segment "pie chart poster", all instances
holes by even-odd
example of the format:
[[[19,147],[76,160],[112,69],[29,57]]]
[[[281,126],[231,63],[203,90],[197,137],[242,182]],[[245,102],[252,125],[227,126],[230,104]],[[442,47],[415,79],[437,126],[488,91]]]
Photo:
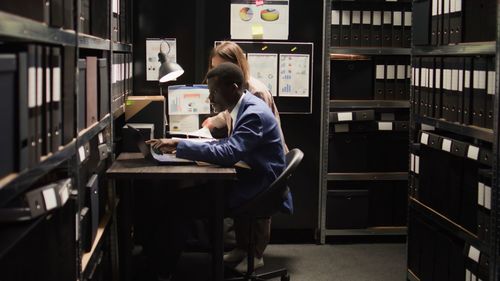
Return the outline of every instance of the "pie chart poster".
[[[231,0],[230,16],[231,28],[231,39],[260,39],[283,40],[288,40],[289,22],[289,1],[285,0],[263,1],[263,4],[257,5],[255,0],[254,1],[244,0]]]

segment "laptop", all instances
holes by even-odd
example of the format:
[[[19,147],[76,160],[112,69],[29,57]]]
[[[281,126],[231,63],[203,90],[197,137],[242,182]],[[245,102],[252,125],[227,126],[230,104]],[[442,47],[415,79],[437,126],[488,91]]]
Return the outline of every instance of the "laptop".
[[[144,158],[150,161],[160,165],[196,165],[196,161],[176,157],[175,154],[168,154],[170,153],[160,154],[154,152],[152,148],[146,144],[144,139],[142,135],[138,129],[130,125],[126,125],[130,131],[134,139],[133,141],[137,143],[137,145],[140,151],[144,156]]]

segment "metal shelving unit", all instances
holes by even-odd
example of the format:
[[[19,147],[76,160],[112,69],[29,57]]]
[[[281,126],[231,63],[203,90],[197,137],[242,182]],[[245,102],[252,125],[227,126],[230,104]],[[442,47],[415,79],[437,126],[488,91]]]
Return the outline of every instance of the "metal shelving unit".
[[[118,52],[127,52],[129,53],[133,51],[133,48],[131,44],[129,44],[113,42],[112,45],[113,51]]]
[[[20,241],[31,231],[46,219],[47,215],[42,215],[34,220],[11,225],[9,228],[2,231],[0,231],[0,260],[5,255]]]
[[[408,172],[381,172],[379,173],[328,173],[327,177],[328,181],[403,181],[408,180]]]
[[[353,55],[411,55],[411,49],[407,48],[380,47],[330,47],[330,54]]]
[[[79,34],[78,37],[78,44],[79,48],[87,49],[104,50],[109,51],[111,47],[111,42],[109,39],[105,39],[85,34]]]
[[[406,227],[370,227],[363,229],[330,229],[325,231],[327,236],[364,236],[368,235],[373,236],[392,236],[390,235],[397,236],[406,235],[407,231]]]
[[[66,30],[49,27],[43,23],[8,13],[0,11],[0,38],[8,38],[9,40],[28,41],[34,41],[42,43],[75,46],[76,44],[76,33],[72,30]],[[31,7],[25,7],[28,9]]]
[[[493,143],[494,135],[493,130],[479,127],[471,125],[467,125],[451,122],[441,119],[430,118],[430,117],[415,116],[414,118],[415,122],[431,126],[435,128],[462,135],[481,140]]]
[[[78,147],[86,143],[96,136],[96,135],[110,125],[111,121],[111,117],[108,113],[101,121],[96,123],[80,132],[78,135],[77,141],[77,145]]]
[[[492,42],[482,42],[466,43],[462,43],[454,45],[440,46],[436,47],[432,46],[414,46],[411,52],[412,55],[421,56],[429,56],[452,55],[456,56],[469,55],[496,55],[496,42],[494,41]]]
[[[401,109],[409,109],[410,105],[409,101],[376,100],[329,100],[330,109]]]

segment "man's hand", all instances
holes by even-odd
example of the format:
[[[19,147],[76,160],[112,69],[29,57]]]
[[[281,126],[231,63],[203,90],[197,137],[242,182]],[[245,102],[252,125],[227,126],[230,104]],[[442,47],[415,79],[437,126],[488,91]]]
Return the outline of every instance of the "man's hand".
[[[202,127],[206,127],[210,130],[214,129],[215,127],[211,119],[213,118],[211,117],[209,117],[203,121],[202,126]]]
[[[145,142],[149,145],[154,149],[159,150],[163,153],[173,153],[176,149],[179,142],[179,140],[175,139],[152,139]]]

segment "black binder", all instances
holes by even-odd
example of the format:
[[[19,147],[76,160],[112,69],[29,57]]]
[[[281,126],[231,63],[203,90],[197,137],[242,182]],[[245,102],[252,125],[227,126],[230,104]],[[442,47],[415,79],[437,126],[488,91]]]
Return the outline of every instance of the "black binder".
[[[52,151],[55,153],[62,144],[62,103],[61,105],[62,83],[61,68],[62,64],[61,55],[61,49],[57,47],[52,48],[51,59],[52,83],[52,105],[51,109],[52,131]]]
[[[50,0],[35,0],[13,1],[8,1],[0,1],[0,10],[6,12],[22,16],[30,19],[48,24],[50,24],[50,18],[49,20],[50,10]]]
[[[78,69],[79,73],[78,82],[78,87],[76,103],[77,110],[76,127],[78,133],[86,128],[86,70],[86,59],[78,59]]]
[[[433,116],[438,119],[444,117],[442,108],[443,104],[443,58],[441,57],[435,57],[435,63],[434,78],[435,76],[434,85],[434,109]]]
[[[373,11],[372,14],[372,19],[371,40],[371,46],[374,47],[378,47],[382,46],[382,12],[380,11]]]
[[[371,11],[362,11],[362,15],[361,36],[361,46],[366,47],[372,46],[371,45],[371,22],[372,24],[371,17]]]
[[[51,0],[50,3],[50,25],[54,27],[63,27],[64,23],[64,6],[63,1],[65,0]]]
[[[410,100],[411,94],[411,90],[412,70],[410,62],[408,62],[408,64],[406,67],[406,73],[405,90],[405,94],[406,100]]]
[[[392,40],[393,36],[392,25],[393,21],[392,16],[392,11],[383,11],[383,15],[382,34],[382,38],[383,38],[382,42],[382,46],[385,47],[391,47],[392,45]]]
[[[109,7],[109,0],[90,0],[90,33],[95,36],[107,39],[109,39],[110,25],[109,17],[110,13]]]
[[[415,57],[414,60],[414,74],[413,97],[414,111],[416,115],[421,114],[420,103],[421,105],[421,58]]]
[[[458,113],[459,97],[458,90],[459,76],[458,61],[456,57],[451,58],[451,75],[450,96],[450,121],[454,122],[458,121]]]
[[[90,5],[89,0],[79,0],[78,3],[80,5],[79,8],[80,13],[78,18],[79,22],[78,26],[79,32],[87,34],[90,34]]]
[[[99,89],[99,120],[100,120],[109,113],[110,109],[110,99],[109,84],[108,63],[107,59],[103,58],[98,60],[98,65],[99,67],[98,72],[99,78],[98,76],[99,83],[98,81]]]
[[[404,11],[403,16],[404,14],[404,17],[403,22],[404,22],[402,43],[404,48],[409,48],[411,47],[412,37],[412,12],[410,11]],[[428,22],[427,25],[429,24]]]
[[[340,46],[350,46],[351,40],[351,11],[347,10],[342,10],[341,23],[341,33]]]
[[[457,119],[456,121],[460,123],[464,123],[464,111],[463,113],[464,105],[464,94],[463,96],[464,90],[464,63],[465,61],[463,57],[456,57],[455,60],[455,67],[458,71],[457,92],[456,90],[457,98],[457,103],[456,107],[457,115]]]
[[[430,0],[432,1],[431,10],[431,45],[433,46],[437,46],[439,41],[438,39],[440,34],[439,27],[439,11],[438,9],[439,5],[438,3],[442,0]]]
[[[394,100],[395,98],[395,91],[396,65],[396,61],[392,59],[388,59],[386,62],[385,90],[385,94],[384,99],[389,100]]]
[[[28,107],[28,58],[28,53],[23,50],[17,54],[17,64],[18,70],[17,85],[18,97],[17,104],[14,108],[18,107],[18,114],[17,118],[18,122],[18,138],[16,139],[17,143],[18,161],[18,171],[22,171],[29,167],[29,130]]]
[[[420,94],[419,111],[421,116],[426,116],[428,115],[429,95],[429,76],[428,61],[427,63],[428,58],[424,57],[425,58],[421,58],[420,82]]]
[[[43,53],[44,47],[40,46],[36,46],[36,95],[35,118],[36,122],[35,129],[35,133],[36,151],[35,149],[36,157],[36,162],[38,163],[42,155],[42,147],[44,138],[42,129],[43,123],[42,113],[43,97],[44,84],[43,69],[44,71],[43,62]]]
[[[484,113],[486,106],[486,87],[487,65],[487,59],[483,57],[474,58],[473,65],[474,69],[473,78],[473,88],[472,107],[473,109],[472,124],[477,126],[484,127],[485,125],[485,118]]]
[[[72,141],[76,134],[75,128],[76,123],[75,116],[76,108],[75,103],[76,99],[75,92],[75,87],[76,79],[75,81],[76,70],[75,72],[76,57],[75,48],[70,46],[64,47],[63,74],[63,90],[62,94],[63,112],[63,145],[67,144]]]
[[[63,11],[64,9],[63,16],[63,24],[65,29],[73,30],[74,28],[74,21],[75,13],[74,4],[74,0],[63,0]]]
[[[395,47],[403,47],[403,15],[402,11],[393,11],[393,27],[392,46]]]
[[[352,16],[351,31],[351,46],[361,46],[361,11],[357,10],[359,11],[352,11],[351,18]]]
[[[413,45],[429,45],[429,37],[431,28],[430,27],[431,22],[430,17],[430,0],[421,0],[413,2],[413,15],[418,15],[413,18],[412,30],[413,34]]]
[[[443,1],[445,0],[436,0],[437,2],[437,36],[437,45],[442,45],[443,43],[443,19],[443,13],[444,9],[443,6]]]
[[[460,43],[462,39],[462,0],[454,0],[451,2],[450,13],[450,24],[449,28],[450,32],[450,43],[454,44],[455,43]]]
[[[495,65],[495,61],[494,57],[486,59],[488,64],[487,67],[488,72],[487,73],[486,91],[485,110],[485,127],[488,128],[493,129],[494,104],[494,98],[496,94],[495,92],[496,70]]]
[[[450,25],[450,5],[451,0],[443,0],[443,19],[442,34],[443,36],[442,41],[442,45],[448,45],[450,42],[450,33],[449,29]]]
[[[90,178],[86,186],[87,198],[87,206],[89,206],[91,214],[91,244],[94,241],[97,231],[99,223],[99,196],[98,175],[94,173]]]
[[[435,66],[435,61],[433,57],[429,57],[428,59],[427,57],[427,66],[429,70],[429,78],[428,85],[429,83],[428,92],[428,100],[427,111],[427,115],[433,117],[434,115],[435,90],[436,73]]]
[[[17,66],[15,54],[0,54],[0,86],[2,89],[2,101],[0,104],[0,110],[2,113],[2,117],[0,120],[0,127],[4,130],[2,138],[0,138],[0,152],[2,156],[2,161],[0,161],[0,179],[4,178],[7,175],[17,171],[16,163],[17,161],[17,146],[18,139],[16,135],[17,120],[16,109],[18,105],[16,101],[17,91],[16,78]]]
[[[43,138],[42,155],[46,155],[52,152],[52,122],[51,118],[52,100],[52,84],[51,61],[51,47],[44,47],[43,52],[43,87],[42,120],[42,134]]]
[[[332,47],[336,47],[340,46],[340,38],[341,36],[340,31],[340,27],[341,11],[339,10],[332,10],[331,13],[332,20],[331,27],[331,45]]]
[[[385,65],[385,61],[379,58],[378,58],[374,60],[375,68],[375,74],[374,95],[374,99],[377,100],[383,100],[385,96],[385,80],[386,76]]]
[[[34,167],[38,162],[36,150],[37,149],[36,126],[36,103],[37,85],[36,56],[36,45],[28,45],[28,147],[29,161],[28,167]]]
[[[463,118],[462,122],[467,125],[472,124],[472,115],[473,111],[472,106],[472,94],[473,84],[472,86],[473,79],[472,74],[473,76],[473,61],[472,57],[464,57],[464,80],[463,91],[462,96],[463,94],[463,106],[462,110],[463,114]]]
[[[405,87],[406,79],[406,70],[407,66],[403,60],[399,60],[397,65],[396,68],[396,72],[395,91],[395,95],[394,99],[399,100],[407,100],[407,98],[405,93],[406,91]]]
[[[451,58],[447,57],[446,56],[443,60],[442,83],[442,116],[445,120],[449,121],[453,121],[451,119],[452,114],[451,113],[451,99],[452,101],[451,84],[452,77],[451,70],[451,61],[450,63]]]

